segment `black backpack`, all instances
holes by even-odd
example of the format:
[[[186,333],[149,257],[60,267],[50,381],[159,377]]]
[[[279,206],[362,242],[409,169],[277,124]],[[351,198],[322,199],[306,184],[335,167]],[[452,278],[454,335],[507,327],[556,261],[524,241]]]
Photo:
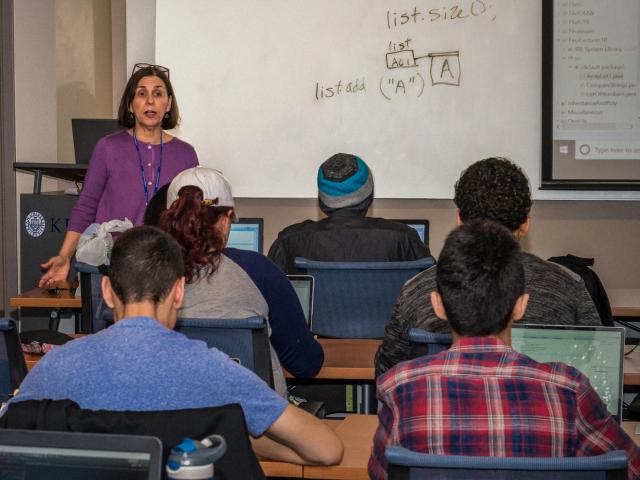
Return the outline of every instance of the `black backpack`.
[[[548,260],[561,265],[571,270],[581,276],[599,314],[602,324],[606,326],[612,326],[614,325],[611,307],[609,301],[607,294],[603,285],[596,273],[590,268],[594,263],[594,258],[583,258],[569,254],[564,256],[554,257],[549,258]]]

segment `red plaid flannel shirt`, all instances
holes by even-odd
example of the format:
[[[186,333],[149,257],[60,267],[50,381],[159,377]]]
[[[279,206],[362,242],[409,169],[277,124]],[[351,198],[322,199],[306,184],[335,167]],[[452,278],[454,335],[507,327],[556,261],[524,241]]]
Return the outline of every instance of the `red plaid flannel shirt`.
[[[387,479],[384,451],[387,445],[399,445],[417,452],[454,455],[557,457],[564,456],[591,456],[614,450],[626,450],[629,457],[629,478],[640,478],[640,450],[607,412],[606,407],[585,376],[575,369],[560,363],[539,363],[505,345],[498,338],[463,338],[449,350],[436,355],[423,357],[399,364],[377,379],[377,395],[381,405],[378,413],[379,421],[369,462],[369,473],[372,479]]]

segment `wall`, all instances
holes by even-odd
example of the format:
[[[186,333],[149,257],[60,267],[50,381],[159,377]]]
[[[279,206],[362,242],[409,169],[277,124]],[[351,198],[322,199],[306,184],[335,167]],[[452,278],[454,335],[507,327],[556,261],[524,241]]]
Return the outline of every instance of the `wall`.
[[[15,118],[15,162],[57,162],[57,140],[56,61],[55,2],[43,2],[36,0],[21,0],[14,3]],[[16,214],[19,222],[19,199],[21,193],[31,192],[33,188],[33,175],[22,173],[16,173]],[[59,183],[46,177],[42,183],[43,191],[56,190]],[[19,232],[16,227],[17,245],[16,257],[20,259]]]
[[[15,135],[16,145],[15,162],[49,162],[74,163],[74,158],[71,128],[71,117],[110,118],[113,113],[112,62],[124,64],[124,50],[112,56],[111,0],[60,0],[42,2],[38,0],[19,0],[14,6],[15,110]],[[16,173],[16,192],[18,219],[20,194],[32,192],[33,175]],[[43,191],[64,190],[69,184],[45,177],[42,186]],[[115,3],[114,10],[117,14],[124,9],[124,5]],[[16,258],[20,258],[20,249],[18,245]],[[15,233],[19,243],[19,229]],[[124,36],[124,27],[120,30]]]
[[[75,163],[71,126],[71,118],[110,118],[113,110],[112,93],[111,16],[111,5],[109,0],[55,0],[56,66],[57,144],[57,158],[59,163]]]
[[[129,47],[124,51],[124,0],[96,0],[89,2],[78,0],[59,0],[55,3],[35,0],[15,1],[16,121],[16,139],[17,161],[69,161],[67,154],[69,146],[59,147],[65,138],[60,132],[66,122],[57,115],[58,107],[70,113],[77,107],[67,103],[88,97],[85,113],[98,116],[111,115],[129,71],[123,65],[140,61],[151,61],[151,58],[137,58]],[[537,201],[534,207],[532,231],[524,243],[525,248],[543,257],[568,253],[597,258],[595,268],[616,303],[617,298],[630,305],[640,305],[640,258],[638,246],[640,235],[640,207],[638,202],[606,201]],[[269,247],[278,232],[287,225],[308,218],[321,218],[315,199],[237,199],[240,216],[265,218],[265,248]],[[454,223],[455,208],[450,200],[414,200],[382,199],[376,201],[372,214],[392,218],[428,218],[431,222],[431,246],[435,255],[439,252],[446,235]],[[18,174],[18,193],[31,191],[33,176]],[[56,24],[79,30],[82,41],[74,40],[69,32],[56,32]],[[126,2],[127,16],[131,17],[130,8],[143,8],[136,2]],[[58,182],[46,181],[43,187],[49,190],[58,189]],[[113,78],[110,92],[107,83],[97,82],[97,78]],[[74,25],[83,18],[87,20],[87,26]],[[153,48],[146,44],[143,52],[153,52]],[[110,73],[107,64],[110,60],[114,64]],[[117,23],[110,27],[107,18]],[[75,52],[68,56],[67,47]],[[110,39],[107,28],[112,28]],[[86,75],[80,73],[86,66]]]

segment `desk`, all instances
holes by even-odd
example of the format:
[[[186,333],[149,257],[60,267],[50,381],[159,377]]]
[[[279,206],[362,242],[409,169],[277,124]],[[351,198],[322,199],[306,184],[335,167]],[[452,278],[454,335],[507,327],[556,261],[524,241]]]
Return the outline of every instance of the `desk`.
[[[367,471],[367,465],[373,442],[373,438],[378,424],[377,415],[349,415],[335,428],[335,432],[344,444],[344,455],[340,464],[328,467],[308,466],[303,466],[303,478],[316,479],[328,479],[337,480],[344,479],[365,480],[369,478]]]
[[[624,376],[623,381],[624,385],[635,386],[640,385],[640,350],[637,350],[625,356],[623,362],[623,368]],[[627,349],[633,348],[628,346],[627,346]]]
[[[303,478],[303,466],[284,462],[263,460],[259,462],[262,469],[266,477],[273,477],[296,478]]]
[[[260,462],[266,476],[278,476],[311,479],[346,480],[368,480],[367,465],[371,450],[373,438],[378,423],[376,415],[349,415],[343,420],[332,426],[344,445],[344,455],[340,464],[328,467],[314,466],[300,466],[279,462]],[[635,429],[640,422],[622,422],[622,429],[640,446],[640,435],[635,433]]]
[[[38,288],[31,289],[14,297],[9,298],[11,307],[26,307],[45,308],[51,310],[50,314],[49,329],[57,330],[60,314],[59,310],[64,308],[80,310],[82,306],[80,297],[75,297],[75,288],[68,291],[69,285],[65,281],[64,284],[59,286],[61,288],[66,288],[67,290],[61,290],[56,293],[50,293],[46,290]],[[76,318],[76,332],[81,325],[81,320]]]
[[[612,307],[612,315],[614,318],[619,317],[640,317],[640,307]]]
[[[40,194],[41,190],[42,176],[48,176],[78,183],[83,181],[88,165],[49,163],[15,162],[14,167],[15,170],[30,172],[34,173],[34,181],[33,194]]]
[[[337,465],[328,467],[320,466],[301,466],[283,462],[261,461],[260,464],[266,476],[274,476],[299,478],[339,480],[368,480],[367,466],[373,441],[373,437],[378,423],[376,415],[349,415],[343,420],[333,420],[327,419],[322,421],[334,430],[343,443],[344,447],[344,453],[342,461]]]
[[[324,362],[322,367],[313,379],[365,380],[375,380],[375,375],[374,360],[378,348],[381,343],[380,339],[339,339],[319,338],[318,341],[321,345],[324,351]],[[296,378],[286,371],[285,376],[288,378]]]
[[[10,298],[10,306],[15,307],[27,307],[46,308],[57,309],[62,308],[81,309],[81,298],[75,296],[75,294],[68,290],[62,290],[55,294],[51,294],[44,290],[39,288],[35,288]]]
[[[364,348],[350,350],[348,346],[355,342],[362,342],[362,340],[340,339],[320,339],[320,343],[324,346],[327,342],[333,346],[325,351],[325,364],[315,378],[340,379],[373,380],[374,376],[373,358],[380,342],[379,340],[367,340]],[[623,385],[635,386],[640,385],[640,349],[624,357],[623,368],[624,373],[623,380]],[[42,356],[25,354],[25,360],[29,370],[37,363]],[[366,362],[371,362],[371,367],[362,366]],[[348,361],[354,361],[355,366],[349,366]],[[287,372],[287,378],[294,378]],[[340,343],[344,350],[340,353]]]

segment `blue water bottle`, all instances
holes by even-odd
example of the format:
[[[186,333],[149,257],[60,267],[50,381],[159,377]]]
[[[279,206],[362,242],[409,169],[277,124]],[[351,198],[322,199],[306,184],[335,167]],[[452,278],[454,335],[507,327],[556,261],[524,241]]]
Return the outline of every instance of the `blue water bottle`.
[[[226,451],[226,443],[223,437],[219,435],[211,435],[200,441],[196,441],[186,438],[178,445],[172,449],[166,468],[168,478],[172,480],[182,480],[186,479],[195,480],[206,480],[214,478],[214,464]]]

